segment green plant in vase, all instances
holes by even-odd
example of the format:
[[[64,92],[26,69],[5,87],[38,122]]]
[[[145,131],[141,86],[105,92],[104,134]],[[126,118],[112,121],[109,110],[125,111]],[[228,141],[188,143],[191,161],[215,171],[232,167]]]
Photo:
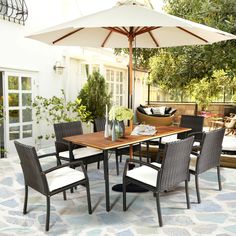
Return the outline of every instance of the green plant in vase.
[[[125,132],[124,121],[126,120],[130,120],[133,118],[134,114],[132,110],[123,106],[113,106],[110,111],[109,114],[109,120],[113,121],[112,122],[112,140],[114,141],[117,139],[115,138],[124,137]]]

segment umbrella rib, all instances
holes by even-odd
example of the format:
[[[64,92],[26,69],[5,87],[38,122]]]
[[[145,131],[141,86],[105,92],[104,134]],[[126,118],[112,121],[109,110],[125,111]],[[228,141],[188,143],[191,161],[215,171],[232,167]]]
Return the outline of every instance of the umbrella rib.
[[[112,31],[110,31],[108,35],[106,37],[101,46],[102,47],[104,47],[105,44],[109,38],[112,33]]]
[[[127,29],[124,27],[121,28],[128,34],[129,33]]]
[[[157,48],[158,46],[159,48],[159,45],[152,33],[153,32],[148,32],[150,36],[154,42]]]
[[[126,32],[121,30],[121,29],[117,27],[118,28],[112,27],[102,27],[105,29],[110,31],[114,31],[114,32],[122,34],[126,36],[127,36]]]
[[[134,32],[136,35],[137,31],[141,28],[139,27],[137,27]]]
[[[138,35],[146,33],[156,29],[161,28],[161,26],[157,26],[159,27],[144,27],[142,28],[138,31],[137,31],[135,35],[137,36]]]
[[[207,43],[209,42],[205,39],[187,30],[181,27],[177,26],[177,28],[195,37],[205,42],[206,43]]]
[[[63,36],[52,42],[54,44],[55,44],[60,41],[72,35],[73,34],[74,34],[83,29],[85,28],[80,28],[78,29],[77,29]]]

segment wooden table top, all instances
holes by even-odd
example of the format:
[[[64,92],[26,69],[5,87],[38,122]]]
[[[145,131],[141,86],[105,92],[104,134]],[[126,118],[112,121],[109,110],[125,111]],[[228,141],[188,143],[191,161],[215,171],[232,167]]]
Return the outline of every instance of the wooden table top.
[[[96,148],[103,150],[106,150],[120,147],[137,143],[154,139],[162,137],[189,131],[192,129],[188,128],[169,126],[161,126],[156,128],[157,129],[157,133],[156,134],[151,136],[139,135],[130,135],[130,129],[126,127],[126,133],[124,138],[117,139],[116,141],[111,141],[111,137],[107,138],[104,138],[104,132],[97,132],[88,134],[78,135],[67,137],[64,138],[64,139],[73,143]]]

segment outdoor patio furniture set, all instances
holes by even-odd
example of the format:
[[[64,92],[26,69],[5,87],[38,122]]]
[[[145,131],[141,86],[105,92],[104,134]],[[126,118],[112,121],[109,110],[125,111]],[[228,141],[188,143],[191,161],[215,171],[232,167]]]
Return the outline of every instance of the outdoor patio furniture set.
[[[187,204],[187,208],[190,208],[190,203],[188,189],[188,181],[190,181],[190,174],[195,175],[195,180],[198,204],[201,202],[198,180],[198,175],[214,167],[217,167],[219,190],[221,190],[220,169],[220,159],[222,142],[225,130],[221,129],[214,130],[207,133],[201,133],[201,137],[199,149],[193,153],[193,143],[198,137],[196,133],[190,133],[191,128],[187,127],[178,127],[168,126],[158,127],[156,135],[150,136],[134,136],[130,135],[131,130],[127,127],[126,138],[113,141],[104,138],[103,132],[97,132],[90,134],[82,134],[82,127],[80,122],[69,122],[69,123],[54,124],[56,139],[55,143],[56,147],[57,166],[45,171],[42,170],[35,148],[15,141],[15,145],[20,159],[25,181],[25,197],[23,213],[27,214],[28,187],[32,188],[46,196],[47,207],[46,222],[45,230],[49,231],[50,207],[50,197],[55,194],[62,192],[66,201],[66,190],[70,189],[72,193],[77,184],[85,187],[87,192],[88,212],[92,214],[90,195],[89,180],[87,174],[86,166],[91,163],[103,161],[104,174],[106,197],[106,210],[110,211],[109,181],[108,160],[109,150],[115,151],[116,161],[116,165],[118,165],[118,156],[129,153],[130,148],[140,152],[140,143],[147,143],[151,140],[174,134],[183,134],[180,140],[172,142],[168,142],[163,146],[164,152],[161,162],[145,162],[141,160],[141,155],[139,161],[132,158],[126,161],[123,176],[123,210],[126,211],[126,188],[131,183],[153,192],[156,199],[159,225],[163,225],[160,203],[160,193],[172,190],[183,181],[185,184],[185,191]],[[96,130],[98,131],[103,129],[103,120],[97,121]],[[135,168],[129,169],[129,163],[138,163]],[[61,160],[70,161],[65,164],[61,164]],[[77,167],[81,168],[81,170],[74,169]],[[197,118],[192,115],[192,119]]]

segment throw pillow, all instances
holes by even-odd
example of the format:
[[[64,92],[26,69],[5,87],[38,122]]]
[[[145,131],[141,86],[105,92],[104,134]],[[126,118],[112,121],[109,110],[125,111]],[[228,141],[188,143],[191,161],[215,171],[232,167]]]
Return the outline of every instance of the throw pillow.
[[[147,106],[140,104],[140,107],[145,108],[147,108]]]
[[[172,108],[170,112],[168,113],[172,115],[176,113],[175,112],[178,110],[176,109],[174,109]]]
[[[164,115],[165,113],[165,107],[164,106],[162,107],[158,107],[152,108],[152,113],[156,115]]]
[[[165,114],[169,114],[169,112],[170,112],[172,108],[170,107],[165,107]]]
[[[143,108],[143,109],[147,115],[152,115],[152,111],[150,110],[153,108],[148,108],[150,107],[146,108]]]
[[[137,110],[141,113],[146,114],[146,112],[145,112],[143,107],[139,106],[138,108],[137,106]]]

